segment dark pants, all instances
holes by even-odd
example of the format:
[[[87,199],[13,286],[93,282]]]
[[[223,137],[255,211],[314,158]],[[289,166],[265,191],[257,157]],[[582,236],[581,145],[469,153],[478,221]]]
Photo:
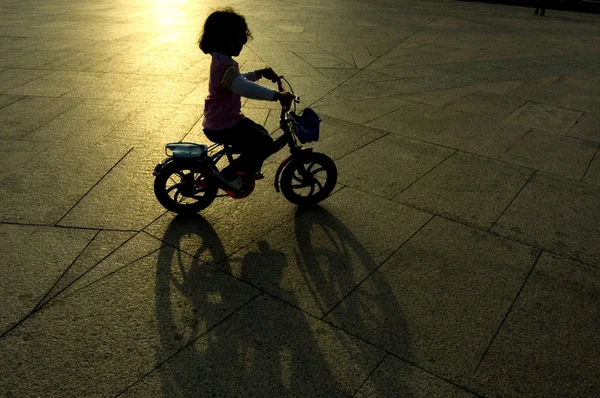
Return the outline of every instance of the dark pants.
[[[265,159],[272,154],[274,145],[272,139],[265,128],[248,118],[244,118],[229,128],[222,130],[204,130],[206,137],[213,142],[221,144],[231,145],[234,151],[241,153],[232,166],[237,170],[247,172],[260,171],[260,170]]]

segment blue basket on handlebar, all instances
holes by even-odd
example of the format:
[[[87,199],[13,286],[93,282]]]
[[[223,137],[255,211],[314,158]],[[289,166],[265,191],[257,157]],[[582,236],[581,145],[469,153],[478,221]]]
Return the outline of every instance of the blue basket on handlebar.
[[[315,111],[310,108],[305,108],[301,115],[297,115],[293,112],[289,113],[297,127],[296,130],[297,136],[299,140],[302,144],[311,142],[318,141],[319,137],[319,128],[321,119],[320,118]]]

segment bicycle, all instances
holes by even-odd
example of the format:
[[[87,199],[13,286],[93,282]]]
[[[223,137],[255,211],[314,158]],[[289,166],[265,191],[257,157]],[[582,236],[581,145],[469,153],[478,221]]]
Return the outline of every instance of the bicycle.
[[[168,210],[177,213],[196,213],[208,207],[218,197],[228,197],[236,199],[247,198],[255,189],[255,179],[249,174],[241,174],[242,184],[240,189],[233,188],[230,181],[218,170],[217,163],[225,156],[230,165],[234,164],[234,155],[239,155],[238,151],[230,145],[216,143],[210,146],[188,142],[166,143],[166,157],[154,169],[154,192],[159,203]],[[282,106],[280,124],[283,134],[274,140],[273,155],[288,145],[291,155],[281,163],[275,175],[274,189],[292,203],[303,207],[315,205],[328,197],[334,189],[337,182],[337,169],[333,160],[327,155],[302,147],[302,144],[318,141],[320,118],[311,108],[305,108],[301,115],[296,114],[296,104],[300,102],[299,97],[295,97],[293,104],[287,107]],[[290,84],[282,75],[276,79],[279,90],[294,93]],[[286,91],[283,87],[283,81],[288,87]],[[226,192],[219,195],[219,190]]]

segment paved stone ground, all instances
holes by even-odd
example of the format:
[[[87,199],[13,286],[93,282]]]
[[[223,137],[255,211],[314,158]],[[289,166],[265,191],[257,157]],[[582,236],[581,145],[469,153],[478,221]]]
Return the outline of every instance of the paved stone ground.
[[[359,1],[267,0],[229,2],[249,20],[254,38],[238,59],[246,70],[269,65],[288,77],[298,93],[323,116],[323,139],[314,146],[336,159],[340,174],[339,189],[315,211],[299,211],[271,188],[278,157],[265,167],[268,177],[251,197],[240,202],[221,198],[196,219],[179,219],[164,211],[153,197],[151,171],[168,141],[203,140],[200,126],[209,60],[194,45],[203,20],[217,1],[155,0],[42,1],[4,0],[0,4],[0,304],[0,395],[5,396],[333,396],[596,396],[600,388],[600,232],[600,16],[554,11],[539,19],[527,8],[449,1],[363,0]],[[278,110],[266,103],[246,101],[246,114],[275,130]]]

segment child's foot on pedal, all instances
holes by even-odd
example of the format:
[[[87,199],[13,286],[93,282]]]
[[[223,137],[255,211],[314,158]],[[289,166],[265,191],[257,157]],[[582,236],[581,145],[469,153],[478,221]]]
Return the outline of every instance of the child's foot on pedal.
[[[237,191],[241,191],[243,186],[243,181],[241,177],[239,176],[238,175],[236,179],[232,181],[228,181],[228,183],[229,187]]]

